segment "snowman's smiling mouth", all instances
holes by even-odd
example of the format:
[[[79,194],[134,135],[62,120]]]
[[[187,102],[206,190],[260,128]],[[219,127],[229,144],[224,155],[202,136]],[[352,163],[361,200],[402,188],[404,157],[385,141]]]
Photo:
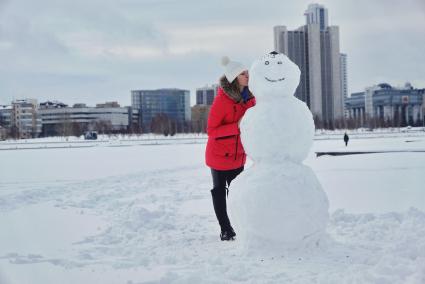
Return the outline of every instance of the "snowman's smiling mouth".
[[[275,79],[277,80],[270,79],[266,77],[265,78],[266,80],[270,82],[277,82],[285,80],[285,78]]]

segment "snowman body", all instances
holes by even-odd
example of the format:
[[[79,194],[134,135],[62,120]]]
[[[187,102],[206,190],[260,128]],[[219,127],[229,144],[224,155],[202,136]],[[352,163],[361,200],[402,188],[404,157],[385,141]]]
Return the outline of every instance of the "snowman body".
[[[240,126],[242,142],[249,158],[253,160],[253,165],[232,182],[232,188],[229,197],[229,212],[241,244],[248,249],[269,249],[273,251],[277,249],[295,249],[318,244],[325,234],[325,230],[328,219],[328,199],[314,173],[310,168],[302,163],[309,153],[314,138],[314,122],[310,111],[305,103],[296,98],[294,94],[299,82],[300,72],[299,68],[283,54],[269,54],[255,61],[250,70],[249,88],[256,97],[256,106],[245,114]]]

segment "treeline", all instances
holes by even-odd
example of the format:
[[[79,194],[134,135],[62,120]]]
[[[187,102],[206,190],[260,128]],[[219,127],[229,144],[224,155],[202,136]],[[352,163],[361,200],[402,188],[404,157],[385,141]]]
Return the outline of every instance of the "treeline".
[[[90,123],[78,123],[65,120],[61,123],[52,125],[43,125],[42,134],[38,136],[74,136],[79,137],[87,131],[95,131],[100,134],[106,135],[125,134],[137,134],[150,133],[167,136],[172,136],[178,133],[206,133],[207,129],[207,119],[203,118],[199,120],[179,123],[165,114],[159,114],[154,117],[149,125],[141,126],[138,124],[132,124],[128,127],[114,127],[111,122],[107,120],[99,121],[94,121]],[[376,118],[366,117],[363,119],[354,119],[352,118],[329,121],[321,120],[316,116],[314,119],[316,129],[326,129],[330,130],[341,129],[351,129],[366,128],[370,129],[381,128],[393,128],[411,126],[424,126],[424,121],[418,118],[415,121],[411,118],[408,120]],[[20,134],[16,126],[8,128],[4,127],[0,129],[0,139],[19,139]],[[37,137],[37,133],[32,133],[32,137]]]
[[[320,120],[318,117],[314,117],[315,125],[316,129],[326,129],[330,130],[341,129],[350,129],[367,128],[372,130],[378,128],[394,128],[410,126],[415,127],[424,126],[424,121],[418,117],[415,121],[411,116],[408,120],[395,118],[395,119],[371,117],[366,116],[366,117],[362,119],[358,118],[358,119],[351,118],[339,119],[331,121]]]

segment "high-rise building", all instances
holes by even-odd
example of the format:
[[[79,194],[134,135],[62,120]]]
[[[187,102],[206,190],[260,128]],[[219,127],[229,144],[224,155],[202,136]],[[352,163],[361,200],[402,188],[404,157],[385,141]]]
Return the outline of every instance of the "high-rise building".
[[[0,126],[2,126],[7,129],[8,128],[10,128],[11,124],[11,120],[12,106],[10,105],[0,105]]]
[[[6,139],[7,135],[10,131],[11,124],[11,120],[12,106],[8,105],[0,105],[0,140],[2,140]]]
[[[323,31],[328,27],[328,11],[323,5],[315,4],[310,4],[304,14],[306,17],[306,24],[319,24],[320,30]]]
[[[347,55],[343,53],[341,53],[340,56],[340,66],[341,76],[340,74],[341,82],[341,86],[342,90],[341,90],[343,98],[343,102],[344,114],[345,118],[348,118],[348,112],[345,107],[345,102],[348,97],[347,69]]]
[[[328,14],[327,9],[320,5],[314,4],[309,6],[305,13],[306,19],[306,25],[302,26],[295,30],[291,31],[287,30],[286,26],[274,26],[274,46],[276,51],[285,54],[298,65],[301,71],[300,83],[296,91],[295,96],[305,102],[313,113],[314,117],[330,125],[337,119],[343,118],[343,101],[340,58],[339,39],[339,30],[338,26],[328,26]]]
[[[218,85],[216,84],[211,85],[213,86],[206,86],[201,88],[197,88],[196,91],[196,105],[212,105],[212,103],[214,99],[217,94]]]
[[[153,119],[159,116],[166,117],[176,124],[177,131],[184,129],[185,126],[189,125],[191,119],[190,96],[190,91],[178,89],[160,89],[156,90],[131,90],[132,102],[132,108],[139,110],[139,118],[140,124],[144,132],[151,132]]]
[[[33,99],[25,99],[21,100],[16,100],[12,102],[11,121],[11,128],[16,129],[18,139],[19,138],[31,138],[38,137],[41,132],[41,119],[38,114],[38,105],[37,100]]]

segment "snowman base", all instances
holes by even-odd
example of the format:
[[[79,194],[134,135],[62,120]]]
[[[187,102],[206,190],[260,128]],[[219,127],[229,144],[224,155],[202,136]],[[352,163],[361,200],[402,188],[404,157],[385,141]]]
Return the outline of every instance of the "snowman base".
[[[242,249],[253,251],[259,250],[272,252],[278,250],[283,251],[304,249],[319,246],[321,241],[325,236],[325,230],[329,218],[328,211],[328,200],[322,188],[313,171],[305,165],[288,161],[278,164],[258,163],[247,169],[237,178],[233,181],[230,189],[228,210],[234,228],[238,235],[238,242]]]

